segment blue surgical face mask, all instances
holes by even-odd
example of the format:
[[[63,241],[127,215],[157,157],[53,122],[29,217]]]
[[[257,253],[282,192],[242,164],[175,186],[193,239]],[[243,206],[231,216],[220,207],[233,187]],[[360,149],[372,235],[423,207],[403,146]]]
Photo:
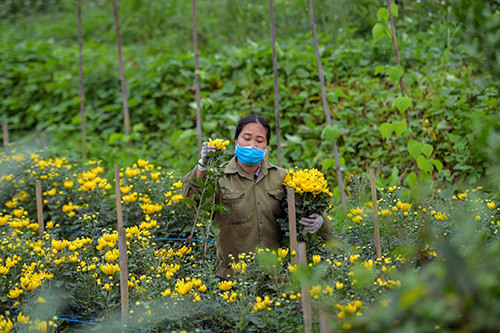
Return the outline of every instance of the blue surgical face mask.
[[[256,165],[261,162],[264,158],[267,151],[267,149],[263,149],[250,146],[243,147],[236,145],[235,153],[239,161],[245,165],[250,166]]]

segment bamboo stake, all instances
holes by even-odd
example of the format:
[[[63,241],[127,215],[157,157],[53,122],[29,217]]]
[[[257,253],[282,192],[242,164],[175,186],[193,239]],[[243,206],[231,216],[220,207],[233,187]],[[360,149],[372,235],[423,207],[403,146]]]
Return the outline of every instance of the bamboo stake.
[[[83,42],[82,41],[81,13],[81,0],[78,0],[78,35],[79,57],[79,73],[80,95],[80,108],[81,122],[82,144],[82,159],[86,159],[86,135],[85,114],[84,110],[85,104],[84,84],[83,77],[83,67],[82,46]]]
[[[306,333],[311,332],[312,330],[312,306],[311,301],[309,284],[306,280],[302,280],[301,283],[302,305],[303,314],[304,320],[304,329]],[[306,245],[303,241],[298,244],[298,249],[299,261],[300,265],[307,268]]]
[[[113,4],[114,17],[116,32],[118,51],[120,70],[121,85],[123,102],[124,121],[125,133],[128,137],[130,134],[130,125],[129,110],[126,85],[125,72],[123,60],[122,49],[122,42],[120,32],[119,22],[118,11],[116,0],[112,0]],[[130,140],[128,143],[130,144]]]
[[[295,197],[295,190],[291,187],[287,187],[288,212],[289,221],[290,239],[290,244],[291,258],[292,264],[297,264],[298,260],[297,253],[298,255],[297,238],[296,216]],[[292,254],[295,250],[295,255]]]
[[[127,247],[125,229],[124,230],[121,200],[119,166],[115,164],[115,188],[117,212],[118,239],[119,251],[120,277],[121,308],[122,328],[127,326],[127,320],[129,309],[128,278]]]
[[[274,95],[275,117],[276,130],[277,144],[277,152],[278,164],[281,168],[282,164],[281,137],[280,123],[279,102],[280,97],[279,93],[278,78],[277,64],[276,43],[276,39],[274,17],[273,0],[269,0],[270,10],[270,21],[272,41],[273,61],[274,90]]]
[[[5,154],[8,155],[9,155],[9,144],[8,127],[7,120],[3,119],[5,120],[2,120],[2,127],[3,145],[5,150]]]
[[[375,178],[373,169],[369,169],[370,176],[370,180],[371,190],[373,209],[373,218],[374,224],[375,242],[376,246],[377,258],[380,259],[381,258],[381,254],[380,235],[378,217],[378,206],[376,189]]]
[[[328,125],[332,125],[332,121],[329,109],[328,102],[326,95],[326,91],[320,55],[314,20],[314,16],[312,2],[311,0],[308,0],[309,10],[309,15],[314,45],[319,79],[320,81],[323,106]],[[344,187],[343,180],[338,151],[337,143],[334,138],[332,144],[336,166],[337,178],[339,189],[340,191],[342,206],[345,213],[347,210],[346,197]]]
[[[39,236],[41,240],[43,237],[44,231],[43,210],[42,191],[41,187],[41,183],[38,179],[36,182],[36,197],[37,211],[37,215],[39,227]]]
[[[332,318],[331,311],[329,311],[328,307],[322,307],[319,312],[320,316],[320,333],[333,333],[334,330],[330,325],[329,323],[331,316]]]
[[[200,88],[199,67],[198,40],[197,31],[196,6],[196,0],[192,0],[192,7],[193,37],[194,54],[195,74],[195,84],[196,106],[196,111],[197,121],[196,123],[198,139],[198,146],[200,150],[202,146],[202,129],[201,106]],[[201,150],[200,155],[201,157]]]

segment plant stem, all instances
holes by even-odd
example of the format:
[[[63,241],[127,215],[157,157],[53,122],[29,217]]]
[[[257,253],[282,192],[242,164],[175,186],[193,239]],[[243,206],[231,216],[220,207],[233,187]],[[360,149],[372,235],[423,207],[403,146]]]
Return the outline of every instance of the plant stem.
[[[387,0],[387,6],[389,14],[389,23],[390,21],[392,39],[396,63],[399,66],[401,66],[397,41],[393,15],[392,11],[391,0]],[[409,141],[414,137],[411,132],[411,128],[409,112],[409,107],[405,111],[406,125],[409,132]],[[404,73],[400,78],[400,84],[402,96],[405,97],[406,95],[404,80]],[[415,173],[419,179],[419,170],[418,165],[416,161],[413,156],[411,156],[414,165]]]

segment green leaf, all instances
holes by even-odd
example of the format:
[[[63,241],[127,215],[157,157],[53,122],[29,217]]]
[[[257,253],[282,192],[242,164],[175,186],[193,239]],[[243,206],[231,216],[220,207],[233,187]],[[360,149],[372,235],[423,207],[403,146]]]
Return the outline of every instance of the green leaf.
[[[406,130],[407,129],[406,120],[404,119],[400,121],[394,126],[394,130],[397,136],[401,136]]]
[[[429,159],[428,159],[422,155],[419,155],[416,159],[418,167],[422,170],[428,172],[426,173],[431,173],[433,170],[433,166]]]
[[[425,143],[421,145],[421,150],[424,155],[428,158],[430,158],[431,154],[432,154],[433,150],[434,149],[432,145]]]
[[[395,106],[400,112],[402,114],[410,107],[412,102],[410,98],[405,96],[400,96],[393,102],[393,106]]]
[[[333,166],[335,166],[335,162],[334,159],[328,158],[324,158],[321,163],[322,167],[322,172],[325,172]]]
[[[372,35],[375,43],[379,40],[386,36],[386,29],[384,25],[380,23],[377,23],[373,26],[372,31]]]
[[[374,72],[374,75],[378,75],[380,73],[384,70],[385,70],[386,66],[381,65],[377,65],[379,66],[376,66],[376,68]]]
[[[392,186],[396,185],[398,183],[399,179],[399,168],[398,170],[397,166],[393,166],[390,179],[389,181],[389,185]]]
[[[432,183],[432,173],[430,172],[421,172],[420,174],[420,178],[421,182],[428,183],[428,184]]]
[[[377,18],[379,21],[383,21],[387,22],[389,19],[389,12],[387,8],[383,7],[381,7],[377,12]]]
[[[110,144],[112,144],[116,143],[116,141],[122,140],[125,135],[126,134],[120,133],[111,133],[108,140]]]
[[[79,115],[77,116],[72,117],[71,124],[74,125],[80,125],[81,123],[81,116]]]
[[[386,140],[390,138],[394,129],[393,130],[393,125],[394,124],[385,122],[380,125],[380,130],[382,137],[382,138]]]
[[[432,159],[434,160],[431,160],[432,163],[436,168],[438,172],[442,172],[441,171],[443,167],[443,165],[439,160],[435,159]]]
[[[285,134],[285,138],[290,142],[294,144],[302,145],[303,140],[300,136],[296,135],[293,135]]]
[[[322,134],[322,138],[323,138],[328,141],[332,141],[335,140],[340,137],[339,127],[335,124],[333,125],[328,125],[323,129]]]
[[[334,187],[333,191],[334,197],[338,200],[342,199],[341,198],[340,190],[339,186],[335,186],[337,187]]]
[[[398,8],[396,4],[394,3],[392,3],[391,6],[391,10],[394,17],[398,17]]]
[[[335,92],[329,92],[326,94],[327,100],[331,102],[338,103],[338,99],[339,97],[337,93]]]
[[[338,96],[339,97],[343,98],[347,98],[348,97],[338,86],[335,90],[335,91]]]
[[[357,289],[362,289],[367,287],[372,284],[375,279],[375,272],[374,270],[370,270],[367,268],[361,265],[356,265],[353,269],[354,275],[353,273],[352,278],[357,280],[357,283],[353,285]]]
[[[418,179],[415,173],[416,172],[413,172],[409,174],[408,179],[408,183],[411,188],[414,188],[417,184],[418,186]]]
[[[415,140],[409,140],[407,145],[408,151],[412,157],[416,159],[417,157],[421,155],[421,143]]]
[[[394,66],[389,66],[387,70],[387,74],[390,78],[395,86],[402,76],[404,72],[402,66],[398,65]]]

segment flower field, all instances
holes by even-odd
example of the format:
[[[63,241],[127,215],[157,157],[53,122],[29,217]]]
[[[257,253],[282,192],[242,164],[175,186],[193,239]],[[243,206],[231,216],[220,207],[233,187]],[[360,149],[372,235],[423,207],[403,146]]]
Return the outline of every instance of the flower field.
[[[126,329],[133,331],[303,331],[301,283],[307,282],[313,306],[313,331],[319,331],[321,320],[335,330],[379,331],[389,327],[412,328],[417,317],[420,331],[453,331],[457,325],[469,331],[489,330],[493,327],[495,315],[499,315],[500,272],[498,231],[500,227],[499,201],[477,187],[460,193],[436,192],[421,202],[409,202],[407,190],[399,187],[378,188],[378,215],[381,231],[382,259],[375,256],[372,205],[368,199],[365,178],[349,174],[350,207],[346,215],[331,206],[327,210],[334,229],[333,241],[308,251],[308,265],[293,265],[289,248],[261,249],[233,258],[235,275],[229,281],[215,277],[215,248],[209,239],[207,255],[203,255],[204,239],[210,216],[199,217],[191,248],[185,241],[194,220],[195,210],[182,199],[182,176],[140,159],[134,165],[123,167],[120,172],[123,215],[127,238],[129,309]],[[44,158],[39,154],[13,153],[0,159],[0,229],[1,233],[0,272],[0,331],[56,332],[66,329],[73,331],[107,331],[121,328],[120,305],[120,284],[114,187],[97,160],[78,165],[63,158]],[[45,228],[43,236],[39,238],[35,189],[37,180],[42,185]],[[326,191],[326,183],[317,188]]]

